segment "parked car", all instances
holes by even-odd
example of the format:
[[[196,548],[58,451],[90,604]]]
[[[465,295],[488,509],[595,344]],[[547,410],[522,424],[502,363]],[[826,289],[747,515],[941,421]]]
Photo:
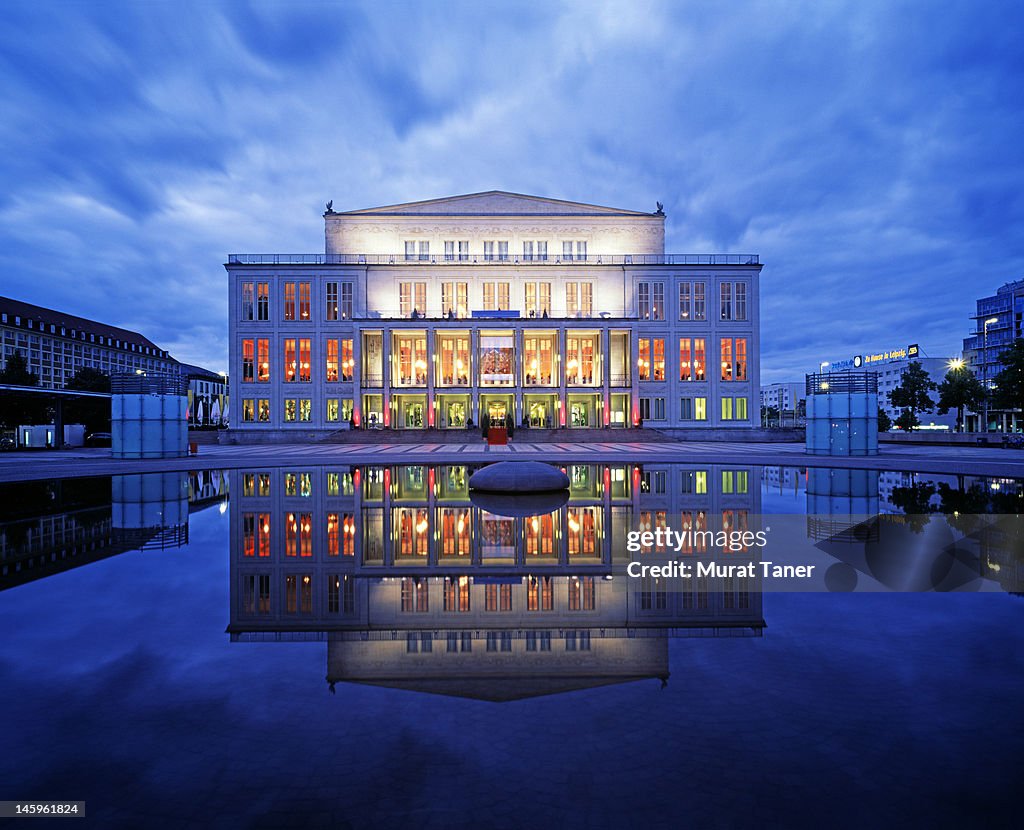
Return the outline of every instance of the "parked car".
[[[111,447],[111,433],[107,432],[96,432],[90,434],[85,440],[85,446],[92,447]]]
[[[15,439],[9,436],[0,436],[0,451],[16,450],[16,444]]]

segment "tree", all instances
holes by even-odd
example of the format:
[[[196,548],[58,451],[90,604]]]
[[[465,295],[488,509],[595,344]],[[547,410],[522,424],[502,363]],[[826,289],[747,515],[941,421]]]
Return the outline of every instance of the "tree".
[[[772,424],[772,420],[778,423],[780,413],[778,408],[771,406],[761,406],[761,415],[762,425],[769,428]]]
[[[7,428],[15,428],[23,424],[31,424],[44,421],[47,416],[47,404],[45,396],[32,393],[25,394],[12,391],[0,392],[0,423]],[[0,384],[27,387],[38,387],[38,377],[29,371],[25,358],[20,352],[16,351],[7,358],[5,369],[0,370]]]
[[[939,399],[937,409],[938,414],[945,414],[951,409],[956,409],[957,413],[956,428],[957,433],[963,431],[964,418],[963,417],[965,408],[977,411],[983,402],[985,395],[984,387],[974,374],[962,363],[955,368],[950,369],[938,387]]]
[[[992,380],[995,387],[993,391],[993,401],[996,408],[1009,410],[1024,409],[1024,339],[1019,338],[999,355],[999,361],[1004,367]]]
[[[887,432],[892,429],[893,423],[885,409],[878,407],[877,426],[879,432]]]
[[[84,397],[69,400],[64,406],[64,420],[68,423],[84,423],[87,433],[100,432],[109,432],[111,427],[111,403],[109,399]],[[84,367],[65,382],[65,389],[94,392],[110,392],[111,387],[110,377],[101,371],[90,367]]]
[[[937,388],[937,384],[933,381],[918,361],[912,361],[902,374],[900,384],[888,393],[890,404],[904,411],[896,420],[896,425],[908,431],[919,424],[917,413],[931,411],[936,405],[928,393]]]
[[[7,358],[6,367],[0,371],[0,384],[33,387],[38,386],[38,377],[29,371],[25,358],[18,350]]]

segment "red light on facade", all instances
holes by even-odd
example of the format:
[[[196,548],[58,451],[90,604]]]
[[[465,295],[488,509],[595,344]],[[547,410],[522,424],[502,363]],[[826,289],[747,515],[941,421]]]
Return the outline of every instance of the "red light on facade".
[[[384,407],[383,412],[384,427],[390,427],[390,405]]]
[[[604,426],[607,427],[610,425],[610,403],[606,400],[604,404]]]
[[[361,472],[359,468],[354,470],[353,477],[354,487],[357,491],[359,489],[361,481]]]
[[[634,466],[632,478],[634,491],[638,491],[640,483],[640,476],[641,472],[639,466]]]
[[[428,484],[429,492],[432,493],[434,492],[435,484],[435,471],[433,467],[428,469]]]
[[[434,424],[434,411],[432,407],[428,409],[428,426],[433,428]]]
[[[559,414],[560,426],[564,427],[566,424],[566,413],[564,407],[560,407]]]
[[[358,408],[354,408],[352,417],[353,419],[353,423],[355,427],[359,427],[361,422],[360,412]]]
[[[384,488],[385,494],[390,494],[391,476],[390,472],[390,468],[384,468]]]
[[[604,467],[603,475],[604,489],[606,493],[610,491],[611,480],[610,475],[610,468],[607,466]]]
[[[639,426],[639,413],[638,408],[634,406],[632,414],[632,421],[634,426]]]

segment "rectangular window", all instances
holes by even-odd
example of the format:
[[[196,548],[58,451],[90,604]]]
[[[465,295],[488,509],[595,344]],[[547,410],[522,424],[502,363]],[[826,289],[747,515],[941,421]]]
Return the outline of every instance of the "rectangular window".
[[[418,257],[419,261],[429,261],[429,241],[419,241],[418,246]]]
[[[415,261],[416,257],[416,242],[407,240],[404,244],[405,252],[405,261]]]
[[[747,381],[747,338],[722,338],[720,342],[721,366],[721,380],[726,381]]]
[[[573,242],[569,241],[563,241],[562,246],[562,260],[572,261],[574,257],[573,254]]]
[[[566,284],[566,312],[568,317],[590,317],[593,313],[593,284],[589,282],[571,282]]]
[[[693,320],[698,321],[702,321],[706,320],[706,307],[705,286],[705,282],[695,282],[693,285]]]
[[[247,321],[252,321],[255,317],[255,286],[253,282],[242,282],[242,320]]]
[[[297,370],[296,340],[291,338],[283,340],[285,382],[293,382],[296,380]]]
[[[735,420],[740,420],[744,421],[748,420],[748,400],[744,397],[737,397],[735,400]]]
[[[533,241],[523,241],[523,261],[532,261],[534,257],[534,246]]]
[[[455,240],[444,240],[444,259],[449,262],[455,260]]]
[[[423,316],[426,311],[426,282],[404,282],[399,284],[400,304],[400,317],[410,317],[414,312],[419,316]]]
[[[693,399],[691,398],[685,397],[680,399],[680,420],[693,420]]]
[[[443,282],[442,287],[442,316],[447,317],[463,318],[468,316],[468,282]]]
[[[340,368],[341,380],[345,382],[351,382],[354,378],[354,344],[352,339],[348,338],[340,340],[341,352],[341,364]]]
[[[258,402],[257,409],[258,421],[263,422],[270,422],[270,404],[269,399],[259,399]]]
[[[293,322],[296,318],[296,282],[285,282],[283,285],[283,291],[284,301],[283,305],[284,311],[284,320]]]
[[[269,321],[270,317],[269,302],[270,291],[268,282],[262,282],[257,284],[257,302],[256,319],[260,321]]]
[[[660,397],[652,399],[652,404],[650,418],[652,420],[659,421],[666,420],[666,414],[665,399]]]
[[[299,357],[298,376],[300,382],[311,382],[311,339],[299,339]]]
[[[637,286],[637,311],[639,319],[665,320],[664,295],[664,282],[639,282]]]
[[[243,399],[242,404],[243,404],[242,417],[243,422],[255,422],[255,401],[252,399]]]
[[[551,577],[547,576],[538,577],[527,576],[527,611],[553,611],[553,588]]]
[[[310,399],[300,399],[299,402],[298,420],[302,422],[307,422],[311,421],[312,403]]]
[[[512,585],[505,585],[489,584],[485,586],[485,610],[491,612],[507,612],[512,610]]]
[[[485,310],[509,310],[510,304],[510,283],[504,282],[499,283],[491,282],[485,282],[483,285],[483,306]]]
[[[665,381],[665,342],[663,338],[640,338],[638,342],[639,346],[638,379],[642,381]]]
[[[292,422],[296,421],[297,411],[296,399],[286,399],[282,402],[284,407],[283,414],[283,420],[286,422]]]
[[[747,320],[747,284],[744,282],[736,282],[734,288],[734,304],[735,320]]]
[[[470,589],[469,576],[460,577],[445,577],[443,585],[444,612],[470,612]]]
[[[428,584],[425,579],[404,577],[401,582],[401,611],[405,613],[429,613],[429,603]]]
[[[483,242],[484,258],[485,261],[490,261],[494,260],[494,241],[486,240]]]
[[[586,261],[588,256],[587,251],[587,241],[576,241],[576,259],[580,261]]]
[[[509,245],[508,241],[498,241],[497,245],[498,251],[498,261],[507,261],[509,257],[508,246]]]
[[[724,282],[720,284],[720,319],[726,321],[734,319],[733,315],[732,286],[732,282]]]
[[[688,282],[679,283],[679,320],[690,320],[692,313],[691,290],[691,284]]]
[[[724,421],[733,419],[733,399],[730,397],[723,397],[721,400],[721,419]]]
[[[529,282],[524,285],[525,313],[527,317],[538,317],[549,316],[551,312],[550,304],[551,298],[551,284],[547,282]]]
[[[339,404],[337,398],[326,398],[326,409],[325,416],[327,422],[337,422],[339,417]]]
[[[547,241],[536,241],[535,246],[536,260],[545,261],[548,259],[547,248]]]
[[[325,285],[325,306],[326,320],[331,321],[337,321],[339,318],[339,307],[338,286],[338,282],[327,282]]]
[[[259,339],[256,341],[257,351],[257,380],[260,382],[269,382],[270,378],[269,353],[269,339]]]
[[[692,381],[694,376],[692,344],[691,338],[680,338],[679,343],[679,377],[680,381]]]
[[[567,582],[568,590],[568,611],[591,611],[595,609],[594,577],[570,577]]]
[[[255,345],[254,340],[248,339],[242,341],[242,383],[249,383],[254,382],[255,378]]]
[[[325,381],[330,382],[336,382],[339,378],[339,367],[338,340],[331,338],[326,341]]]
[[[341,296],[340,300],[341,306],[340,313],[341,319],[351,319],[353,316],[353,284],[350,282],[343,282],[341,285]]]
[[[702,421],[707,419],[706,410],[706,397],[696,397],[694,400],[694,420]]]

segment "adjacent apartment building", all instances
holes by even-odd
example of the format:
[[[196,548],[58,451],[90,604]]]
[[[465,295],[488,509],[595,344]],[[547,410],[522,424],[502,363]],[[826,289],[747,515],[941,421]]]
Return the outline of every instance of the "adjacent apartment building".
[[[178,372],[178,363],[169,354],[142,335],[132,331],[6,297],[0,297],[0,337],[2,341],[0,352],[0,368],[4,368],[8,359],[17,352],[26,360],[29,371],[38,378],[38,386],[45,389],[63,389],[67,381],[84,368],[91,368],[109,375],[118,372]]]
[[[663,210],[649,213],[495,191],[345,212],[325,211],[325,254],[233,254],[228,257],[232,435],[242,440],[321,434],[343,427],[394,429],[465,429],[478,424],[484,414],[536,429],[657,426],[662,427],[749,428],[758,424],[759,358],[759,257],[752,254],[665,254]]]

